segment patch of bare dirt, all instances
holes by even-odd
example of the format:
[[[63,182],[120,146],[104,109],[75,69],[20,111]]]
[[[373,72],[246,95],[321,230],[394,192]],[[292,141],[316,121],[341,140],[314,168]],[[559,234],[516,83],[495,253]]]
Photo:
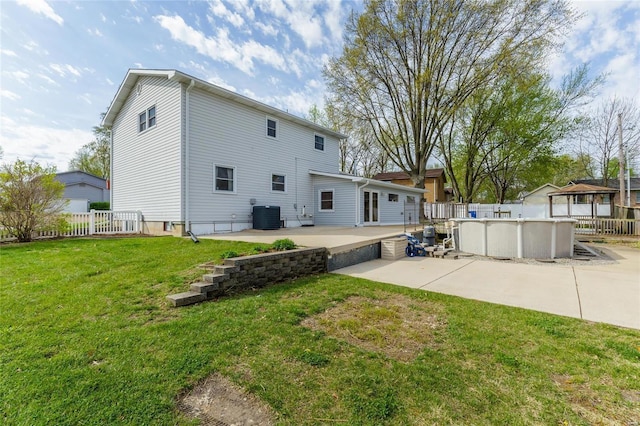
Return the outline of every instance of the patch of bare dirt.
[[[275,417],[271,409],[254,395],[248,393],[224,377],[218,374],[214,374],[200,383],[191,391],[180,398],[178,406],[180,410],[188,416],[199,419],[203,426],[239,426],[262,425],[266,426],[273,425]]]
[[[443,309],[439,304],[415,300],[403,295],[380,293],[374,298],[354,296],[319,314],[306,319],[300,324],[314,330],[319,330],[366,350],[381,353],[393,359],[403,362],[411,362],[429,345],[434,345],[434,332],[446,324]]]
[[[636,426],[640,425],[640,392],[633,390],[618,390],[622,398],[622,402],[611,402],[615,399],[608,395],[602,395],[591,388],[589,384],[568,375],[556,375],[551,378],[557,386],[566,394],[572,410],[588,423],[595,425],[621,425]]]

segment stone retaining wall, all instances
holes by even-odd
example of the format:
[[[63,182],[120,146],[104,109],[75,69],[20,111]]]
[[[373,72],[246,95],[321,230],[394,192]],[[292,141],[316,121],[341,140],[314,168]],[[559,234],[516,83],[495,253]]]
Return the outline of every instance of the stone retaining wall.
[[[291,280],[302,277],[327,272],[327,264],[328,250],[324,248],[304,248],[272,253],[267,253],[242,257],[226,259],[223,265],[215,265],[212,273],[203,275],[203,281],[191,284],[190,291],[167,296],[174,306],[183,306],[192,304],[217,297],[231,291],[238,291]]]

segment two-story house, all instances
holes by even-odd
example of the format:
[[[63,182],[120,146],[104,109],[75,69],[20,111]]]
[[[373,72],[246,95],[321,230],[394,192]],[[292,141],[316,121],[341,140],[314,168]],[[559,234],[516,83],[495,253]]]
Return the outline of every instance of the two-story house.
[[[142,212],[145,232],[153,234],[169,233],[179,235],[190,231],[197,235],[241,230],[253,227],[253,214],[257,207],[279,208],[280,226],[328,225],[359,226],[404,223],[404,203],[419,199],[423,191],[387,183],[339,173],[339,141],[347,136],[270,106],[175,70],[131,69],[121,84],[103,120],[103,125],[111,129],[112,158],[111,185],[111,206],[113,210],[138,210]]]
[[[431,203],[440,202],[440,203],[449,201],[451,196],[446,193],[445,183],[447,182],[445,173],[443,168],[434,168],[426,170],[425,176],[423,197],[425,201]],[[413,187],[414,185],[409,175],[405,172],[385,172],[376,174],[373,178],[379,180],[405,186]]]

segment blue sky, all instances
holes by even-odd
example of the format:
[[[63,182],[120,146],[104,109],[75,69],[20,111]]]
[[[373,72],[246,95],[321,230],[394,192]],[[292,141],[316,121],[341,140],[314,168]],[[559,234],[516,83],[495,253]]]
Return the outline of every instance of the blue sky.
[[[297,115],[305,115],[313,104],[322,105],[325,88],[321,70],[330,57],[341,54],[344,22],[353,9],[361,11],[362,2],[354,0],[254,0],[172,1],[90,1],[0,0],[0,145],[5,153],[2,162],[11,162],[19,158],[56,166],[59,171],[66,171],[68,162],[76,150],[92,140],[91,128],[99,123],[99,117],[108,107],[129,68],[174,68]],[[589,62],[593,73],[608,72],[608,79],[599,96],[601,100],[614,95],[634,98],[640,105],[640,1],[573,1],[572,5],[584,15],[569,36],[563,52],[549,57],[549,72],[557,79],[580,63]]]

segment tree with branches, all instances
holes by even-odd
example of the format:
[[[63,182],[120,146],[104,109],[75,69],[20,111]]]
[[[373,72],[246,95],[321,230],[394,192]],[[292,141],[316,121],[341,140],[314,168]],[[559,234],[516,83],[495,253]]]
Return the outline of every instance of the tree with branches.
[[[33,161],[27,162],[18,159],[12,164],[4,164],[0,169],[0,225],[21,242],[31,241],[34,230],[53,230],[65,226],[66,222],[61,214],[66,204],[62,198],[64,191],[65,185],[55,179],[56,167],[44,167]]]
[[[74,155],[68,165],[69,170],[80,170],[105,179],[110,179],[111,157],[111,150],[109,129],[102,126],[94,126],[93,129],[94,140],[82,146]],[[101,114],[102,119],[105,113]]]
[[[618,114],[622,115],[622,126],[623,146],[631,164],[636,163],[640,157],[640,110],[633,99],[613,97],[601,103],[590,113],[580,132],[576,149],[578,155],[584,158],[593,158],[593,167],[591,168],[589,177],[603,180],[603,185],[607,186],[609,180],[616,179],[619,172],[618,155],[619,151]]]
[[[488,85],[507,67],[514,67],[514,58],[539,58],[554,44],[576,17],[564,0],[501,0],[483,1],[461,0],[368,0],[361,15],[351,14],[345,30],[345,43],[342,55],[331,60],[324,71],[332,102],[350,118],[368,124],[377,146],[381,147],[395,166],[409,174],[416,187],[423,187],[427,162],[447,124],[472,94]]]

